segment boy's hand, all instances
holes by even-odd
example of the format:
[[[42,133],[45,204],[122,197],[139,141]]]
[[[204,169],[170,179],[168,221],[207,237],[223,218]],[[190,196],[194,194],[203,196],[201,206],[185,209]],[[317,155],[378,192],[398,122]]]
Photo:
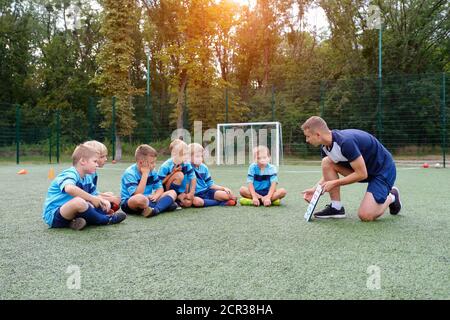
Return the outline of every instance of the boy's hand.
[[[230,189],[225,187],[223,187],[223,192],[224,190],[227,194],[232,195],[232,193]]]
[[[148,195],[148,199],[153,202],[156,202],[159,198],[160,197],[155,194],[153,194],[149,196]]]
[[[150,165],[148,161],[147,160],[143,160],[141,163],[140,169],[143,176],[144,175],[148,175],[150,171]]]
[[[90,201],[95,208],[97,208],[101,207],[102,200],[98,197],[97,196],[93,196],[91,201]]]
[[[315,191],[315,188],[309,188],[311,189],[307,189],[303,191],[302,192],[304,200],[309,203],[311,200]]]
[[[271,199],[268,195],[261,198],[261,199],[265,207],[266,206],[270,206],[272,202],[271,203]]]
[[[100,199],[100,203],[101,209],[105,212],[109,212],[109,211],[111,208],[111,203],[109,201],[102,199]]]
[[[253,205],[258,207],[260,204],[259,198],[255,197],[253,197],[252,201],[253,199]]]

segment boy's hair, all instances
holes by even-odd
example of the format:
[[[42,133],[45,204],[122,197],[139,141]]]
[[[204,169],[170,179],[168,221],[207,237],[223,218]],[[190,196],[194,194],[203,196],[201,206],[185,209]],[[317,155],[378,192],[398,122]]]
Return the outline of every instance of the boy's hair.
[[[169,150],[171,153],[173,149],[177,147],[177,146],[181,144],[185,144],[187,147],[187,145],[183,140],[176,138],[178,139],[174,139],[170,144],[169,146]]]
[[[268,147],[264,145],[259,145],[253,148],[253,157],[256,159],[259,154],[264,152],[265,153],[266,153],[269,158],[271,156],[270,151]]]
[[[329,129],[325,120],[320,117],[316,116],[312,116],[304,122],[301,126],[302,131],[309,130],[313,132],[328,130],[330,130]]]
[[[157,157],[157,151],[153,148],[150,146],[146,144],[141,144],[143,145],[138,146],[135,152],[135,157],[136,161],[141,160],[147,157]]]
[[[94,140],[90,140],[92,141],[88,141],[82,144],[88,146],[89,146],[95,149],[99,154],[100,155],[109,153],[108,152],[107,147],[102,143],[98,141]]]
[[[78,164],[81,159],[83,159],[87,160],[98,156],[98,151],[93,148],[89,146],[82,144],[76,147],[72,155],[72,163],[74,166]]]
[[[188,145],[190,153],[192,156],[194,153],[199,152],[203,153],[204,151],[204,150],[203,146],[198,143],[192,143]]]
[[[170,143],[169,148],[172,157],[174,154],[174,152],[178,152],[179,155],[183,154],[185,152],[181,152],[188,149],[188,146],[183,140],[179,139],[175,139]]]

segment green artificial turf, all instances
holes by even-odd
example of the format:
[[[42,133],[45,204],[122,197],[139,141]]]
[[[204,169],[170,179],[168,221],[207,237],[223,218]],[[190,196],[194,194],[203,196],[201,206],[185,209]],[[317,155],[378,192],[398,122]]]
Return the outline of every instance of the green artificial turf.
[[[149,219],[131,216],[119,225],[100,227],[88,227],[79,233],[68,229],[48,229],[42,219],[42,206],[49,184],[47,177],[50,165],[13,165],[1,164],[0,169],[0,189],[2,207],[0,215],[0,299],[450,299],[450,196],[450,171],[446,169],[399,168],[397,183],[402,193],[403,209],[400,216],[391,216],[388,212],[376,222],[364,223],[357,218],[357,209],[366,188],[366,184],[356,184],[342,188],[342,197],[348,215],[348,219],[304,222],[303,215],[308,205],[299,197],[302,190],[315,184],[320,177],[320,167],[292,165],[282,167],[279,175],[280,183],[289,192],[280,207],[217,207],[202,209],[185,209],[168,213]],[[236,194],[246,179],[247,167],[242,166],[210,167],[215,182],[230,187]],[[130,164],[109,164],[99,171],[99,190],[119,193],[121,172]],[[81,289],[69,289],[66,282],[72,273],[65,273],[70,265],[79,267],[81,278]],[[367,283],[371,281],[370,266],[378,267],[381,289],[369,289]],[[317,205],[319,209],[329,201],[326,194]],[[54,165],[56,174],[69,165]],[[22,167],[30,172],[26,175],[16,175]]]

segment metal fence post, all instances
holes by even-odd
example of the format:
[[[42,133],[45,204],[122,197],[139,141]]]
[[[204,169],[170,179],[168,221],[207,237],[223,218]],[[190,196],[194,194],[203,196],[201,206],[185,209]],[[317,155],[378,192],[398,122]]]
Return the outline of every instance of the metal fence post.
[[[59,165],[60,159],[60,130],[61,132],[60,123],[60,111],[58,108],[57,112],[56,127],[57,125],[56,132],[56,154],[57,162]]]
[[[447,136],[446,119],[446,76],[445,71],[442,75],[442,87],[441,108],[441,112],[442,132],[442,144],[443,162],[443,166],[445,169],[446,165],[446,140]]]
[[[113,160],[115,160],[116,146],[115,147],[116,137],[116,132],[115,128],[116,124],[115,122],[116,114],[116,97],[112,97],[112,128],[111,132],[112,136],[111,135],[112,147],[112,156]]]
[[[21,113],[21,106],[18,104],[16,104],[16,130],[15,134],[16,140],[16,164],[19,164],[20,162],[20,141]]]

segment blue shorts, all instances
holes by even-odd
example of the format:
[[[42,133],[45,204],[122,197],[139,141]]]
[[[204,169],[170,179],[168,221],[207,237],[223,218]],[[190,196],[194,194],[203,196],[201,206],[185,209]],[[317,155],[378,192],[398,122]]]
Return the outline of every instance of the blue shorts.
[[[144,209],[133,209],[128,206],[128,200],[130,199],[128,199],[122,203],[121,206],[122,211],[126,213],[126,214],[135,215],[141,215],[143,210]],[[157,202],[149,201],[149,207],[154,208],[157,204]]]
[[[177,196],[182,193],[180,190],[181,189],[181,185],[178,185],[174,183],[171,183],[170,187],[171,188],[167,189],[164,184],[164,187],[163,185],[164,191],[174,190],[176,192]]]
[[[55,211],[51,228],[67,228],[69,227],[72,220],[68,220],[63,217],[60,212],[60,208],[59,208]]]
[[[262,196],[266,196],[269,192],[269,189],[262,189],[260,190],[255,190],[255,192]]]
[[[199,197],[203,199],[215,200],[214,196],[217,190],[209,188],[195,195],[197,197]]]
[[[394,164],[387,171],[383,172],[383,175],[374,176],[363,182],[368,182],[368,185],[367,192],[371,192],[375,200],[379,204],[383,204],[386,200],[391,190],[394,185],[396,178],[396,169]]]

